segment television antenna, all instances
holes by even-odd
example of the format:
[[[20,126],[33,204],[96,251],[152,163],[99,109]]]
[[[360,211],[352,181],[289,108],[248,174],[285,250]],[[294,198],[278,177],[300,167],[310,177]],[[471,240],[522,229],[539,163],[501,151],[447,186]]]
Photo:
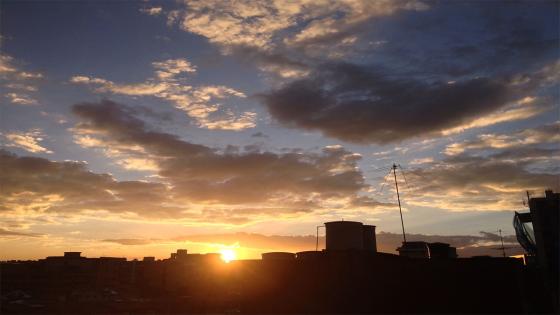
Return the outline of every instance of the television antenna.
[[[397,196],[399,209],[401,222],[404,243],[406,243],[406,236],[405,231],[403,218],[401,205],[400,196],[399,192],[397,179],[396,174],[397,165],[394,163],[393,162],[392,170],[393,172]]]

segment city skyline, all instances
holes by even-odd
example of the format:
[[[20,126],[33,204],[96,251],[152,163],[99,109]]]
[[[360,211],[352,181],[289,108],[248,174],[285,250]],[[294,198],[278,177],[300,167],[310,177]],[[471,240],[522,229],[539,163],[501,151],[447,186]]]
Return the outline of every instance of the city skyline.
[[[459,1],[177,1],[75,2],[3,1],[0,6],[1,22],[0,78],[3,92],[0,108],[0,260],[31,259],[60,255],[63,251],[79,251],[90,257],[107,256],[138,258],[148,255],[163,258],[178,248],[201,253],[234,250],[237,259],[260,257],[261,252],[276,250],[314,250],[316,226],[334,220],[359,221],[377,226],[379,250],[394,252],[403,235],[391,169],[394,162],[401,166],[397,171],[407,237],[452,243],[460,253],[500,255],[497,230],[503,230],[508,245],[516,244],[512,223],[514,212],[525,210],[526,191],[539,195],[546,189],[559,190],[560,123],[559,116],[559,5],[557,1],[483,2]]]

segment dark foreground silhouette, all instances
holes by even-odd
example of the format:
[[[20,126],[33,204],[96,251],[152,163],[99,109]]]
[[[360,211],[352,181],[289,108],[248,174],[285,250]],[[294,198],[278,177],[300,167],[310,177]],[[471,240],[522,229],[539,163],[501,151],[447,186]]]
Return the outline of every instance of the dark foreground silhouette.
[[[1,313],[202,313],[206,312],[257,313],[522,313],[551,312],[552,306],[537,274],[523,265],[522,260],[510,258],[413,259],[389,254],[358,251],[305,252],[295,257],[287,255],[270,255],[261,260],[244,260],[224,263],[217,254],[199,255],[175,255],[169,259],[157,261],[147,257],[144,261],[127,261],[123,258],[84,258],[78,253],[69,253],[63,257],[51,257],[37,261],[1,263]]]

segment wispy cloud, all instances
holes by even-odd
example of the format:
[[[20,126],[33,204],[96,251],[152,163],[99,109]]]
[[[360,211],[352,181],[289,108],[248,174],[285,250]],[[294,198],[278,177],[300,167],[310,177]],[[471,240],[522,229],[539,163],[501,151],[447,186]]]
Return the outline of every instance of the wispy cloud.
[[[21,232],[8,230],[6,229],[0,228],[0,238],[4,238],[21,237],[40,237],[43,235],[42,234],[26,232]]]
[[[8,93],[5,95],[11,103],[21,105],[37,105],[38,101],[35,99],[25,94],[15,93]]]
[[[3,87],[9,92],[4,95],[10,103],[18,105],[37,105],[38,101],[30,93],[36,92],[38,89],[36,86],[36,81],[45,77],[42,73],[36,72],[25,71],[20,68],[14,58],[8,55],[0,54],[0,78],[3,82]]]
[[[163,10],[163,8],[161,7],[148,7],[146,8],[141,8],[138,10],[142,13],[147,14],[152,16],[156,16],[162,14]]]
[[[7,141],[6,147],[16,147],[32,153],[46,153],[51,154],[53,152],[39,144],[45,137],[43,133],[40,129],[35,129],[25,132],[14,132],[0,133]]]
[[[97,93],[109,93],[133,96],[152,96],[172,102],[176,108],[183,110],[190,117],[194,119],[199,127],[209,129],[232,130],[241,130],[256,127],[257,113],[248,111],[238,114],[221,104],[220,100],[228,99],[232,97],[245,98],[245,94],[232,88],[224,86],[193,86],[184,84],[178,76],[184,73],[195,73],[197,68],[185,59],[171,59],[152,63],[155,70],[155,77],[141,83],[119,84],[105,79],[85,76],[75,76],[70,79],[70,83],[91,85]]]
[[[531,145],[560,143],[560,123],[558,120],[557,122],[530,129],[521,130],[511,134],[485,134],[479,135],[476,139],[450,144],[445,148],[444,153],[451,156],[460,154],[468,150],[500,149],[519,148]]]

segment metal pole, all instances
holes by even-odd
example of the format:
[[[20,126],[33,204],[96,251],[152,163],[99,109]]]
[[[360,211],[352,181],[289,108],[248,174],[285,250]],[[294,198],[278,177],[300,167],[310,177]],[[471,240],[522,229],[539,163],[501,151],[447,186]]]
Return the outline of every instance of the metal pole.
[[[406,238],[404,224],[401,206],[400,198],[397,181],[396,172],[396,168],[397,168],[396,164],[393,164],[393,167],[392,167],[394,175],[396,189],[398,201],[399,208],[401,221],[402,228],[403,234],[404,243],[406,243]]]
[[[501,241],[502,248],[503,254],[504,259],[506,256],[505,248],[504,246],[502,234],[502,230],[501,229],[497,230],[499,231],[499,233]]]

